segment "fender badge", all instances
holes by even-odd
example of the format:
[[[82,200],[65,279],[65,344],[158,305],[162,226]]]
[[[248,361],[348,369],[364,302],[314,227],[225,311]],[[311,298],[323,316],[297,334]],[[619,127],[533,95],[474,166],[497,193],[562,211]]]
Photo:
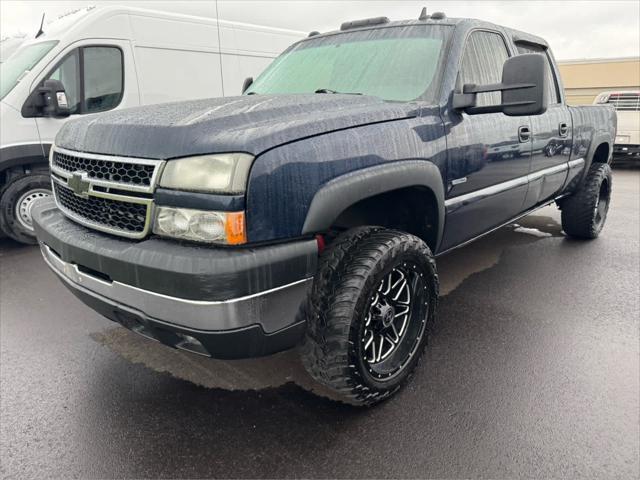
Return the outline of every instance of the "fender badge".
[[[451,185],[453,186],[464,183],[467,181],[467,177],[463,177],[461,178],[455,179],[451,181]]]

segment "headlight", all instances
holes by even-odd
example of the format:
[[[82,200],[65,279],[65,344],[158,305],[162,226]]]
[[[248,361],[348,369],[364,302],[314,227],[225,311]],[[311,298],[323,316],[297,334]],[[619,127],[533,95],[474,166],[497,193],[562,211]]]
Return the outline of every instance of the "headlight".
[[[176,189],[202,192],[237,193],[242,193],[246,190],[246,186],[249,170],[254,159],[252,155],[244,153],[229,153],[198,156],[167,161],[159,183],[161,187]]]
[[[246,243],[245,221],[244,212],[220,212],[158,206],[156,210],[156,216],[153,229],[155,234],[186,240],[233,245]]]

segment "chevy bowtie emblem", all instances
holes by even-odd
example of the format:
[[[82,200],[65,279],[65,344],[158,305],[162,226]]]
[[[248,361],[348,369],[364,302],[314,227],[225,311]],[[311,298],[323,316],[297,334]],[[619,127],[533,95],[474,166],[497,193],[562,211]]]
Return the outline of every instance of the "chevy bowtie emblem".
[[[89,190],[90,183],[83,178],[83,174],[78,172],[74,172],[67,182],[68,187],[73,191],[76,196],[86,197]]]

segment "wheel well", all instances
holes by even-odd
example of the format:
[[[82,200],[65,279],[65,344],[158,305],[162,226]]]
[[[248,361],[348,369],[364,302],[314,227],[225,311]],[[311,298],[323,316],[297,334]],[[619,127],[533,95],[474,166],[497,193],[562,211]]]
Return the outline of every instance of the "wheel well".
[[[10,167],[0,171],[0,189],[15,179],[31,173],[41,173],[48,174],[48,164],[34,163],[32,164],[27,164]]]
[[[333,223],[331,230],[341,230],[364,225],[375,225],[400,230],[417,236],[425,241],[430,248],[434,251],[436,247],[438,234],[438,209],[436,197],[432,191],[425,187],[414,186],[399,189],[379,194],[362,200],[344,210]]]
[[[610,150],[608,143],[601,143],[596,149],[593,156],[593,163],[608,163]]]

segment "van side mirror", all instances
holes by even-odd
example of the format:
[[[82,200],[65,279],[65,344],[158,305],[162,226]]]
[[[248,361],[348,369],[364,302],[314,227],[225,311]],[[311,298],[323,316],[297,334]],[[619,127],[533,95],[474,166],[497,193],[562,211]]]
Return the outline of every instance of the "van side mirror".
[[[253,81],[253,77],[248,77],[244,80],[242,88],[242,93],[244,94],[248,88],[252,85]]]
[[[453,108],[464,111],[470,115],[476,114],[501,112],[509,116],[518,116],[539,115],[545,113],[548,106],[547,89],[546,58],[542,55],[535,53],[531,54],[524,54],[509,58],[504,63],[501,83],[480,86],[473,84],[465,84],[462,89],[462,93],[453,93]],[[477,93],[501,91],[501,105],[476,106]]]
[[[61,81],[58,80],[48,79],[44,83],[40,90],[44,98],[44,105],[43,112],[45,116],[55,117],[57,118],[70,116],[70,111],[66,94],[65,89]]]
[[[22,115],[27,118],[32,117],[47,117],[62,118],[70,115],[70,110],[65,90],[63,84],[59,80],[49,79],[44,81],[43,85],[37,88],[29,95],[22,108]]]

